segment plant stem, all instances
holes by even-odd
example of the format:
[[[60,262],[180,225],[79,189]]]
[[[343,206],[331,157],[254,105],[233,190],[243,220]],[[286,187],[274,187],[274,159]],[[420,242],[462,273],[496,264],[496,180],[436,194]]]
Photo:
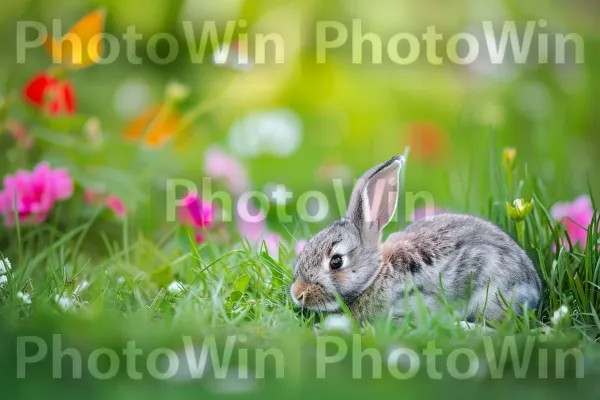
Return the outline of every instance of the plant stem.
[[[518,238],[519,241],[522,247],[525,248],[525,222],[526,221],[522,220],[520,221],[516,221],[517,234]]]

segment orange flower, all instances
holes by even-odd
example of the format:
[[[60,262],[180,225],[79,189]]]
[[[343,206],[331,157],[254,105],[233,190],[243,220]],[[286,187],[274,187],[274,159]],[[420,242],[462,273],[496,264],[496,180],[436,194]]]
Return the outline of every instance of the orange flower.
[[[158,105],[147,110],[134,119],[125,127],[124,134],[125,137],[132,140],[141,140],[150,147],[158,147],[164,145],[176,135],[181,126],[181,117],[179,113],[175,108],[165,105]]]
[[[410,144],[411,153],[418,158],[426,160],[433,160],[444,156],[447,150],[447,141],[443,131],[438,125],[432,122],[425,121],[423,122],[414,122],[409,125],[407,129],[409,146]]]

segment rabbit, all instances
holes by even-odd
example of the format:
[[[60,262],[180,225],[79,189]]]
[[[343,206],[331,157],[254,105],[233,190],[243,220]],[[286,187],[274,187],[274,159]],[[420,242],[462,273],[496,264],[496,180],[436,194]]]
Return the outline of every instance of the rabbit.
[[[518,314],[522,314],[524,304],[530,309],[538,307],[541,289],[541,280],[532,262],[516,241],[494,224],[478,217],[458,214],[441,214],[414,222],[403,231],[392,233],[385,242],[381,242],[382,230],[392,219],[397,205],[399,172],[404,162],[403,156],[395,156],[389,160],[368,170],[359,180],[353,189],[345,216],[318,233],[308,242],[298,256],[293,272],[294,281],[290,290],[293,302],[302,309],[330,313],[341,312],[337,292],[357,321],[371,322],[378,317],[389,315],[399,323],[421,302],[434,313],[439,312],[443,304],[439,299],[444,295],[448,302],[459,305],[456,309],[467,322],[474,322],[480,314],[488,320],[502,320],[509,305]]]

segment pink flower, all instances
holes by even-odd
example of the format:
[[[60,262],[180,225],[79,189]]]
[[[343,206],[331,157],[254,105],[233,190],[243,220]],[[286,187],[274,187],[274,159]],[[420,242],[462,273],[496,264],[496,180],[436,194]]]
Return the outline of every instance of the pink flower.
[[[269,230],[266,224],[266,217],[263,211],[258,209],[249,203],[246,212],[238,214],[237,221],[237,227],[240,235],[254,245],[261,245],[263,241],[265,242],[268,252],[274,259],[278,259],[278,255],[280,236],[277,234]]]
[[[429,219],[436,215],[443,214],[447,213],[447,211],[441,208],[433,206],[428,206],[416,208],[413,212],[412,221],[416,221],[422,219]]]
[[[573,244],[580,243],[584,247],[586,246],[587,234],[587,228],[591,223],[593,218],[594,212],[590,198],[588,195],[581,195],[576,200],[571,203],[567,202],[561,203],[556,203],[551,210],[552,216],[563,224]]]
[[[308,241],[304,239],[299,239],[301,240],[298,240],[295,246],[295,254],[297,258],[301,252],[302,252]]]
[[[106,201],[105,202],[106,206],[114,212],[117,217],[121,218],[125,217],[126,213],[126,209],[122,201],[116,196],[111,194],[106,197]]]
[[[203,200],[194,194],[190,194],[184,199],[184,203],[178,211],[178,219],[183,225],[195,228],[196,234],[195,239],[199,244],[205,240],[204,230],[213,226],[213,219],[217,209],[210,203]]]
[[[86,189],[84,192],[83,197],[86,204],[91,205],[99,205],[101,202],[98,201],[98,192],[95,191],[91,189]]]
[[[272,257],[276,260],[278,260],[279,252],[279,243],[281,238],[278,234],[271,232],[267,232],[263,238],[269,254]]]
[[[64,200],[70,198],[73,192],[73,182],[66,169],[60,169],[52,170],[48,163],[44,162],[37,165],[32,172],[21,170],[17,171],[15,175],[8,175],[4,177],[4,189],[0,194],[0,213],[4,218],[5,226],[15,226],[15,211],[17,212],[20,224],[29,225],[36,225],[45,221],[53,207],[56,201]]]
[[[219,148],[217,147],[210,147],[205,154],[205,162],[204,169],[206,174],[212,178],[222,180],[227,183],[229,190],[236,194],[240,194],[248,190],[250,185],[248,179],[247,174],[242,164],[236,159],[232,157]]]
[[[268,231],[266,224],[266,217],[263,211],[258,209],[249,203],[247,207],[248,208],[247,212],[238,213],[237,220],[237,227],[241,236],[254,243],[257,243]]]
[[[90,189],[87,189],[84,193],[84,200],[88,205],[99,206],[105,207],[113,211],[113,212],[118,218],[122,218],[126,216],[127,212],[126,208],[123,202],[116,195],[112,194],[107,194],[103,192]]]

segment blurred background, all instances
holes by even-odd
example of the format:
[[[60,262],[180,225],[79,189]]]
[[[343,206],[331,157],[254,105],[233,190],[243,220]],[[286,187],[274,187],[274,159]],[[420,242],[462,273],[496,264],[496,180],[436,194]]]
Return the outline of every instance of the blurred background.
[[[51,58],[42,48],[28,50],[26,64],[16,64],[16,21],[39,21],[50,27],[53,19],[61,19],[64,31],[93,9],[106,10],[106,32],[120,38],[132,25],[140,36],[133,51],[142,59],[138,66],[128,61],[124,41],[115,63],[94,66],[69,73],[78,98],[78,117],[31,128],[44,145],[45,159],[70,166],[79,181],[105,184],[133,207],[163,207],[165,179],[177,177],[199,180],[202,175],[204,150],[216,145],[243,161],[254,187],[261,189],[283,182],[295,192],[330,188],[332,176],[351,181],[369,167],[411,147],[406,172],[406,191],[429,191],[440,206],[482,213],[492,189],[486,167],[492,154],[500,155],[504,147],[516,147],[520,166],[529,177],[553,185],[546,201],[568,200],[588,191],[588,184],[597,192],[600,184],[592,172],[597,170],[599,149],[597,92],[600,88],[600,31],[598,27],[598,2],[592,0],[523,2],[519,1],[461,0],[450,2],[427,0],[318,1],[210,0],[4,0],[0,17],[1,35],[0,77],[4,105],[18,103],[19,92],[33,75],[51,66]],[[567,63],[555,64],[553,42],[550,38],[550,62],[542,65],[533,59],[521,65],[509,61],[491,65],[485,49],[482,21],[492,21],[499,35],[504,21],[516,21],[522,35],[526,21],[547,20],[546,28],[537,28],[532,47],[537,48],[537,33],[580,35],[584,41],[584,63],[576,63],[572,48],[567,51]],[[198,42],[205,21],[216,21],[221,36],[227,21],[247,20],[247,27],[237,30],[250,36],[248,50],[252,61],[254,34],[276,32],[285,39],[285,62],[277,65],[269,52],[265,65],[240,65],[230,57],[225,65],[215,64],[210,47],[202,63],[192,63],[183,21],[191,21]],[[165,103],[165,87],[176,80],[190,95],[176,107],[189,125],[165,146],[146,146],[142,152],[125,139],[131,123],[153,107]],[[316,63],[316,26],[319,21],[339,21],[347,27],[351,43],[352,19],[361,19],[364,32],[376,32],[384,43],[382,64],[371,64],[371,44],[363,44],[363,64],[352,63],[352,45],[327,51],[327,63]],[[421,36],[432,25],[444,37],[436,50],[444,59],[443,65],[429,65],[422,46],[420,59],[408,66],[392,63],[385,53],[386,40],[399,31]],[[450,35],[465,31],[480,39],[482,54],[473,64],[461,66],[449,61],[444,47]],[[172,34],[180,47],[172,62],[162,65],[152,61],[147,49],[155,34]],[[168,58],[170,49],[165,39],[154,43],[157,57]],[[90,135],[100,135],[105,144],[101,150],[91,151]],[[6,107],[14,118],[22,118],[27,113],[18,106]],[[27,162],[12,154],[8,159],[27,166]]]

